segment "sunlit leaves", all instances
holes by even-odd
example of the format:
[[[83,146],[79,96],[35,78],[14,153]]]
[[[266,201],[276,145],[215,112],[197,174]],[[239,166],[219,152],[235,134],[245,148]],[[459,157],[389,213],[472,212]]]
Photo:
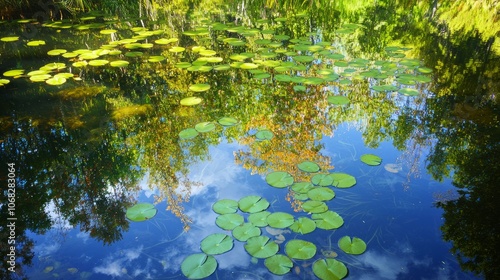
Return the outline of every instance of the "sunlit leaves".
[[[209,276],[214,273],[217,267],[217,262],[214,257],[201,253],[196,253],[198,254],[193,254],[185,258],[181,264],[181,270],[184,275],[189,279],[200,279],[205,278]]]
[[[284,188],[293,184],[294,180],[292,175],[287,172],[277,171],[275,172],[269,173],[266,177],[266,182],[270,185],[277,188]]]
[[[317,249],[315,245],[312,243],[308,241],[298,239],[294,239],[287,242],[285,246],[285,251],[288,256],[293,259],[303,260],[307,260],[313,258],[316,253]]]
[[[381,164],[382,160],[379,156],[372,154],[363,154],[360,158],[360,160],[368,165],[374,166],[379,165]]]
[[[184,106],[193,106],[201,103],[203,99],[199,97],[191,96],[193,97],[189,97],[183,98],[180,102],[180,104]]]
[[[210,85],[208,84],[194,84],[189,87],[189,90],[196,92],[202,92],[206,91],[210,89]]]
[[[345,237],[340,238],[338,242],[338,246],[345,252],[349,254],[354,254],[356,255],[364,253],[367,247],[366,243],[361,239],[356,237],[352,238],[348,236],[343,236]]]
[[[148,219],[150,219],[156,215],[157,211],[153,204],[149,203],[139,203],[127,209],[126,214],[126,216],[129,220],[134,221],[144,221]]]
[[[233,239],[229,235],[217,233],[214,233],[204,238],[201,242],[201,250],[205,253],[209,255],[213,255],[220,254],[224,253],[232,249],[234,245]]]
[[[347,276],[348,271],[346,266],[341,262],[340,262],[335,259],[328,258],[326,259],[320,259],[314,262],[313,267],[313,272],[319,279],[324,280],[337,280],[342,279]]]
[[[273,273],[277,275],[283,275],[289,272],[293,266],[293,263],[288,256],[277,254],[275,255],[270,257],[265,260],[264,265]]]
[[[247,196],[239,200],[238,204],[240,209],[244,212],[253,213],[260,212],[267,209],[270,205],[268,201],[264,198],[259,196],[255,196],[251,195],[252,196]]]
[[[252,256],[256,258],[267,258],[272,256],[276,254],[279,250],[279,246],[268,237],[266,236],[255,236],[257,237],[252,237],[248,239],[246,244],[244,246],[245,250]]]

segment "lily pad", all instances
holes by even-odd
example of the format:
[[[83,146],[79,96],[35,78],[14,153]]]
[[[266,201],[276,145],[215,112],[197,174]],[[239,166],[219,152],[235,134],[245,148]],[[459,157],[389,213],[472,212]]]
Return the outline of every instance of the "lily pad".
[[[6,79],[0,79],[0,86],[3,86],[11,82],[9,81],[11,80]]]
[[[356,178],[351,175],[345,173],[341,173],[340,172],[336,173],[331,173],[329,176],[334,179],[332,185],[338,188],[348,188],[354,186],[356,183]]]
[[[240,241],[244,242],[248,240],[249,238],[261,235],[261,231],[259,227],[257,227],[251,223],[245,223],[241,225],[234,228],[232,232],[234,238]]]
[[[204,238],[201,242],[201,249],[205,254],[211,255],[222,254],[229,251],[233,248],[234,244],[233,238],[227,234],[215,233]]]
[[[166,58],[163,56],[150,56],[148,59],[149,62],[160,62],[165,60]]]
[[[3,76],[9,77],[13,77],[23,75],[23,74],[25,70],[21,69],[17,69],[13,70],[10,70],[3,73]]]
[[[97,60],[92,60],[88,62],[89,65],[94,66],[103,66],[109,63],[109,61],[108,60],[100,59],[95,59]]]
[[[223,117],[218,120],[218,123],[223,126],[228,127],[236,125],[238,122],[238,120],[234,118],[230,117]]]
[[[129,65],[129,62],[124,60],[118,60],[110,62],[110,66],[115,67],[125,67]]]
[[[66,82],[66,78],[62,77],[53,77],[51,78],[46,80],[45,82],[50,85],[61,85],[65,83]]]
[[[60,55],[67,52],[67,50],[63,49],[53,49],[55,50],[51,50],[46,53],[51,56],[55,56]]]
[[[342,279],[347,276],[348,271],[346,265],[341,262],[334,259],[329,258],[325,259],[319,259],[313,263],[313,273],[319,278],[323,280],[337,280]]]
[[[235,213],[231,213],[229,214],[225,214],[221,215],[216,218],[216,225],[225,230],[232,230],[236,227],[244,223],[244,217],[240,215]]]
[[[254,225],[258,227],[264,227],[268,226],[267,218],[271,213],[267,211],[264,211],[256,213],[251,213],[248,217],[248,221]]]
[[[19,36],[7,36],[9,37],[4,37],[0,38],[0,41],[7,42],[13,42],[19,40]]]
[[[34,40],[29,42],[28,41],[27,46],[36,46],[45,45],[45,41],[41,40]]]
[[[197,130],[193,128],[188,128],[186,129],[185,129],[180,132],[179,133],[179,137],[182,139],[191,139],[195,137],[199,134]]]
[[[336,196],[335,195],[334,191],[329,188],[325,187],[318,187],[310,190],[309,190],[307,194],[308,196],[311,200],[322,201],[327,201],[332,199]]]
[[[314,185],[312,183],[308,182],[297,182],[292,185],[292,187],[291,187],[294,192],[302,194],[307,194],[307,192],[313,188],[314,188]]]
[[[212,205],[212,208],[215,213],[219,214],[223,214],[236,213],[238,210],[238,202],[234,200],[230,199],[221,199]]]
[[[299,162],[298,167],[299,169],[305,172],[314,173],[319,171],[320,169],[320,167],[317,163],[309,161],[305,161],[300,163]]]
[[[202,253],[196,253],[198,254],[193,254],[184,259],[181,265],[181,270],[184,275],[189,279],[200,279],[205,278],[209,276],[214,273],[217,267],[217,263],[216,259],[212,256],[207,255]]]
[[[279,245],[272,241],[269,237],[265,236],[256,236],[248,239],[246,244],[244,246],[245,250],[252,256],[256,258],[267,258],[272,256],[277,253],[279,249]]]
[[[196,92],[202,92],[206,91],[210,89],[210,85],[206,84],[194,84],[189,87],[189,90]]]
[[[291,230],[296,233],[305,234],[313,232],[316,228],[316,223],[312,220],[306,217],[300,217],[290,226],[290,230]]]
[[[330,174],[316,174],[311,178],[311,182],[315,185],[318,185],[323,187],[332,185],[334,180],[335,179],[331,177]]]
[[[290,173],[281,171],[276,171],[278,172],[273,172],[268,174],[266,177],[266,182],[270,185],[277,188],[284,188],[293,184],[294,180],[293,176]]]
[[[257,139],[258,140],[268,140],[272,139],[274,135],[270,130],[265,129],[258,131],[255,135]]]
[[[344,220],[342,218],[338,213],[331,211],[327,211],[322,213],[312,214],[311,218],[314,220],[318,228],[327,230],[336,229],[340,227],[344,224]]]
[[[283,275],[289,272],[293,266],[293,263],[290,258],[284,255],[280,254],[276,254],[276,255],[270,257],[266,259],[264,263],[267,268],[268,268],[271,273],[278,275]]]
[[[144,221],[150,219],[156,215],[157,211],[157,210],[153,204],[149,203],[139,203],[127,209],[126,214],[126,216],[129,220],[138,222],[140,221]]]
[[[195,125],[196,132],[197,131],[201,133],[209,132],[215,129],[215,124],[212,122],[202,122]]]
[[[406,96],[417,96],[419,95],[419,91],[417,89],[411,88],[403,88],[398,91],[398,92]]]
[[[202,102],[202,98],[193,96],[192,97],[188,97],[184,98],[180,101],[180,104],[184,106],[193,106],[198,104]]]
[[[320,201],[311,200],[307,201],[302,204],[302,208],[305,212],[312,213],[322,213],[327,211],[328,209],[328,207],[324,202]]]
[[[270,205],[268,201],[264,198],[263,197],[250,195],[243,198],[239,200],[238,204],[241,211],[249,213],[255,213],[260,212],[267,209]]]
[[[344,105],[349,103],[350,101],[347,97],[343,96],[329,96],[327,99],[327,100],[330,104],[337,105]]]
[[[360,158],[362,162],[366,163],[368,165],[372,166],[376,166],[381,164],[382,160],[379,156],[372,154],[363,154]]]
[[[366,250],[367,246],[365,242],[362,239],[355,237],[352,238],[348,236],[343,236],[345,237],[340,238],[338,242],[338,246],[345,252],[349,254],[353,254],[358,255],[364,253]]]
[[[303,260],[307,260],[313,258],[317,251],[317,246],[312,243],[308,241],[298,239],[294,239],[287,242],[285,246],[285,251],[288,256],[293,259]]]
[[[173,47],[168,50],[169,52],[178,53],[185,51],[185,48],[183,47],[175,46],[177,47]]]
[[[288,227],[292,225],[295,221],[294,222],[294,218],[291,214],[284,212],[276,212],[271,214],[267,217],[267,221],[269,225],[269,226],[280,229]]]

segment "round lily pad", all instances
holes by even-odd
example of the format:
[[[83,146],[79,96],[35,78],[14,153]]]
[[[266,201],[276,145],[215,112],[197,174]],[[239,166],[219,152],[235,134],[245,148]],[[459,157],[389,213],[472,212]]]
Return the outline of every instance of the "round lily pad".
[[[215,129],[215,124],[212,122],[202,122],[195,125],[196,132],[197,131],[201,133],[209,132]]]
[[[118,60],[110,62],[110,66],[115,67],[125,67],[129,65],[129,62],[124,60]]]
[[[217,267],[217,263],[216,259],[212,256],[207,255],[202,253],[196,253],[198,254],[193,254],[184,259],[181,265],[181,270],[184,275],[189,279],[200,279],[205,278],[209,276],[214,273]]]
[[[319,259],[313,263],[313,273],[319,278],[323,280],[338,280],[342,279],[347,276],[348,271],[346,266],[343,263],[331,258],[325,259]]]
[[[263,197],[250,195],[243,198],[239,200],[238,204],[241,211],[249,213],[253,213],[260,212],[267,209],[270,205],[268,201],[264,198]]]
[[[235,213],[231,213],[229,214],[225,214],[221,215],[216,218],[216,225],[225,230],[232,230],[236,227],[244,223],[244,217],[240,215]]]
[[[150,56],[148,59],[149,62],[160,62],[165,60],[166,58],[163,56]]]
[[[334,172],[329,175],[333,180],[333,181],[332,185],[338,188],[348,188],[354,186],[356,183],[356,178],[351,175],[344,173],[339,173],[341,172],[336,173]]]
[[[29,42],[28,41],[27,46],[36,46],[45,45],[45,41],[41,40],[34,40]]]
[[[13,70],[10,70],[3,73],[3,76],[9,77],[13,77],[23,75],[23,74],[25,70],[21,69],[17,69]]]
[[[13,42],[19,40],[19,37],[17,36],[7,36],[9,37],[4,37],[0,38],[0,41],[7,42]]]
[[[403,88],[398,91],[398,92],[406,96],[418,96],[419,92],[417,89],[411,88]]]
[[[274,135],[273,134],[270,130],[265,129],[258,131],[255,135],[257,139],[258,140],[268,140],[272,139]]]
[[[302,204],[302,208],[305,212],[312,213],[322,213],[327,211],[328,209],[328,207],[324,202],[320,201],[311,200],[307,201]]]
[[[173,47],[168,50],[170,52],[177,53],[185,51],[185,48],[183,47],[175,46],[177,47]]]
[[[290,226],[290,230],[291,230],[296,233],[305,234],[313,232],[316,228],[316,223],[312,220],[306,217],[300,217]]]
[[[281,171],[276,171],[278,172],[273,172],[268,174],[266,177],[266,182],[270,185],[277,188],[284,188],[293,184],[294,180],[293,176],[290,173]]]
[[[343,96],[329,96],[327,99],[327,100],[330,104],[337,105],[344,105],[349,103],[350,101],[347,97]]]
[[[43,82],[52,77],[50,74],[37,74],[39,75],[34,75],[30,76],[30,80],[34,82]]]
[[[258,227],[264,227],[268,226],[267,218],[271,213],[267,211],[261,211],[263,212],[251,213],[248,217],[248,221],[254,225]]]
[[[316,174],[311,178],[311,182],[315,185],[323,186],[323,187],[332,185],[334,180],[330,175],[331,174]]]
[[[292,187],[291,187],[294,192],[302,194],[305,194],[315,186],[312,183],[308,182],[297,182],[292,185]]]
[[[65,83],[66,82],[66,78],[62,77],[53,77],[51,78],[46,80],[45,82],[50,85],[61,85]]]
[[[367,165],[376,166],[381,164],[382,160],[379,156],[372,154],[363,154],[360,158],[362,162],[366,163]]]
[[[352,238],[348,236],[343,236],[345,237],[340,238],[338,242],[338,246],[345,252],[349,254],[354,254],[356,255],[364,253],[367,247],[366,243],[361,239],[356,237]]]
[[[309,161],[305,161],[300,163],[299,162],[298,167],[299,169],[305,172],[314,173],[319,171],[320,169],[320,167],[317,163]]]
[[[148,219],[150,219],[156,215],[157,211],[157,210],[153,204],[149,203],[139,203],[127,209],[126,214],[126,216],[129,220],[138,222],[140,221],[144,221]]]
[[[319,187],[311,189],[307,193],[308,197],[312,200],[321,201],[327,201],[332,199],[336,196],[335,195],[334,191],[329,188],[325,187]]]
[[[342,218],[338,213],[331,211],[325,211],[327,212],[312,214],[311,218],[314,220],[318,228],[327,230],[336,229],[340,227],[344,224],[344,222]]]
[[[280,254],[276,254],[276,255],[270,257],[266,259],[264,263],[271,273],[278,275],[283,275],[289,272],[293,266],[293,263],[290,258],[284,255]]]
[[[179,132],[179,137],[182,139],[191,139],[197,136],[199,133],[196,129],[192,128],[187,128]]]
[[[261,235],[261,231],[259,227],[257,227],[251,223],[245,223],[239,226],[238,226],[233,229],[232,233],[235,239],[236,239],[243,242],[247,241],[248,239],[255,236],[259,236]]]
[[[313,258],[316,253],[317,249],[315,245],[312,243],[308,241],[298,239],[294,239],[287,242],[285,246],[285,251],[288,256],[293,259],[303,260],[307,260]]]
[[[206,84],[194,84],[189,87],[189,90],[196,92],[200,92],[207,91],[209,88],[210,90],[210,85]]]
[[[0,86],[3,86],[11,82],[9,81],[11,80],[6,79],[0,79]]]
[[[256,236],[248,239],[246,244],[244,246],[245,250],[252,256],[256,258],[267,258],[272,256],[277,253],[279,249],[279,245],[272,241],[269,237],[265,236]]]
[[[277,228],[281,229],[284,228],[291,226],[294,222],[294,218],[291,214],[284,212],[276,212],[267,216],[267,221],[270,227]]]
[[[202,98],[193,96],[192,97],[188,97],[184,98],[180,101],[180,104],[184,106],[193,106],[198,104],[202,102]]]
[[[221,254],[231,250],[234,246],[234,242],[232,237],[226,234],[214,233],[204,238],[201,243],[201,250],[208,255],[212,255]]]
[[[97,60],[92,60],[88,62],[89,65],[94,66],[102,66],[108,64],[109,62],[108,60],[100,59],[95,59]]]
[[[236,125],[238,122],[238,120],[234,118],[230,117],[223,117],[218,120],[218,123],[223,126],[228,127]]]
[[[212,208],[215,213],[219,214],[223,214],[236,213],[238,210],[238,202],[234,200],[230,199],[221,199],[212,205]]]

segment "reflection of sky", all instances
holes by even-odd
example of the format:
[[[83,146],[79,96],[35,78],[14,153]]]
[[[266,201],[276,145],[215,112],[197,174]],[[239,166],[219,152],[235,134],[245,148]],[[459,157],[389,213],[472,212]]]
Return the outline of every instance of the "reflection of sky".
[[[344,172],[356,176],[357,185],[349,189],[334,189],[336,196],[328,205],[330,209],[339,213],[345,220],[345,225],[336,231],[319,230],[304,236],[298,236],[292,233],[284,234],[286,239],[300,238],[314,242],[318,248],[318,253],[313,261],[321,257],[320,250],[333,250],[339,254],[337,259],[346,263],[351,279],[475,279],[460,271],[454,258],[449,252],[450,245],[440,240],[441,211],[432,206],[432,193],[445,191],[452,188],[449,181],[442,184],[432,183],[425,174],[418,178],[411,178],[408,191],[402,187],[407,180],[405,167],[398,175],[384,171],[383,163],[396,163],[399,153],[388,143],[383,143],[378,149],[370,149],[363,146],[360,133],[341,127],[336,132],[334,137],[323,140],[325,147],[322,152],[332,157],[335,172]],[[51,279],[49,274],[40,273],[46,266],[54,266],[52,273],[57,273],[64,279],[73,279],[67,268],[74,267],[94,279],[183,279],[180,267],[182,260],[190,254],[201,252],[199,246],[203,238],[213,233],[229,233],[215,226],[216,215],[211,209],[212,204],[220,199],[227,198],[237,200],[248,195],[262,195],[273,205],[268,211],[285,211],[293,213],[289,204],[285,200],[286,190],[270,188],[260,175],[252,175],[240,166],[234,164],[233,151],[241,147],[231,144],[223,144],[210,150],[212,160],[192,165],[190,178],[203,183],[200,187],[193,190],[191,200],[185,205],[186,213],[193,221],[190,232],[182,233],[182,225],[173,214],[165,211],[165,203],[158,204],[159,213],[154,219],[139,223],[131,223],[129,232],[123,233],[123,239],[109,246],[102,246],[88,235],[75,229],[60,232],[61,238],[37,237],[36,255],[38,259],[33,268],[28,270],[33,279]],[[219,267],[211,279],[314,279],[311,273],[311,261],[296,261],[297,269],[283,277],[271,275],[260,260],[256,265],[252,263],[241,242],[236,241],[233,250],[216,257]],[[360,256],[352,256],[342,253],[337,246],[338,239],[345,235],[360,237],[368,243],[368,250]],[[382,166],[370,167],[360,162],[359,157],[365,153],[375,153],[384,159]],[[152,191],[141,193],[140,201],[152,201]],[[284,253],[284,243],[280,248],[280,253]],[[295,216],[307,216],[304,212]]]

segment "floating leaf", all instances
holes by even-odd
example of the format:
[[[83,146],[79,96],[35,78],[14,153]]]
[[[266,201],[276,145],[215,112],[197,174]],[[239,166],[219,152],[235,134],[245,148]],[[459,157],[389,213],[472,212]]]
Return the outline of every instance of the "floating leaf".
[[[417,96],[419,95],[419,91],[417,89],[411,88],[403,88],[398,91],[398,92],[404,95],[409,96]]]
[[[311,182],[315,185],[323,186],[323,187],[332,185],[334,180],[330,175],[331,174],[316,174],[311,178]]]
[[[261,232],[260,228],[257,227],[251,223],[245,223],[241,225],[234,228],[232,232],[233,236],[238,240],[244,242],[248,240],[250,238],[256,236],[260,236]]]
[[[183,98],[180,102],[181,105],[186,106],[193,106],[198,104],[202,102],[202,98],[193,96],[194,97],[191,97]]]
[[[221,254],[231,250],[234,246],[234,242],[232,237],[226,234],[214,233],[204,238],[201,242],[201,249],[205,254],[212,255]]]
[[[236,213],[238,210],[238,202],[234,200],[230,199],[222,199],[213,204],[212,207],[213,211],[218,214],[223,214]]]
[[[125,67],[129,65],[129,62],[124,60],[118,60],[110,62],[110,66],[115,67]]]
[[[215,124],[212,122],[202,122],[195,125],[196,132],[197,131],[201,133],[209,132],[215,129]]]
[[[55,50],[48,51],[47,54],[51,56],[56,56],[67,52],[67,50],[63,49],[53,49]]]
[[[53,77],[51,78],[46,80],[45,82],[50,85],[61,85],[65,83],[66,82],[66,78],[62,77]]]
[[[267,218],[268,225],[274,228],[278,228],[280,229],[285,228],[291,226],[294,222],[294,218],[291,214],[283,212],[277,212],[270,214]]]
[[[317,249],[315,245],[313,243],[303,240],[298,239],[294,239],[287,242],[285,246],[285,251],[288,256],[293,259],[303,260],[307,260],[313,258],[316,253]]]
[[[126,214],[126,216],[129,220],[138,222],[140,221],[144,221],[148,219],[150,219],[156,215],[157,211],[157,210],[153,204],[149,203],[139,203],[127,209]]]
[[[193,128],[188,128],[186,129],[185,129],[180,132],[179,133],[179,137],[182,139],[191,139],[195,137],[199,134],[197,130]]]
[[[196,92],[200,92],[207,91],[209,88],[210,90],[210,85],[206,84],[194,84],[189,87],[189,90]]]
[[[293,184],[294,180],[292,175],[291,174],[287,172],[277,171],[278,172],[273,172],[268,174],[265,179],[268,184],[274,187],[279,188],[284,188]]]
[[[312,214],[311,218],[314,220],[318,228],[327,230],[336,229],[340,227],[344,224],[344,222],[342,218],[338,213],[331,211],[327,211],[322,213]]]
[[[19,40],[19,37],[17,36],[10,36],[8,37],[4,37],[0,38],[0,41],[7,42],[13,42]]]
[[[330,104],[337,105],[344,105],[349,103],[350,101],[347,97],[343,96],[329,96],[327,99],[327,100]]]
[[[348,271],[346,267],[343,263],[331,258],[325,259],[320,259],[314,262],[313,267],[313,273],[319,278],[323,280],[338,280],[342,279],[347,275]]]
[[[240,68],[243,69],[253,69],[258,68],[258,65],[257,65],[253,63],[244,63],[240,65]]]
[[[231,213],[229,214],[225,214],[221,215],[216,218],[216,225],[225,230],[232,230],[236,227],[244,223],[244,217],[240,215],[235,213]]]
[[[322,201],[327,201],[332,199],[336,196],[335,195],[334,191],[326,187],[317,187],[319,188],[314,188],[308,191],[307,195],[311,200]]]
[[[271,213],[267,211],[261,211],[263,212],[253,213],[248,216],[248,221],[254,225],[258,227],[264,227],[268,226],[267,218]]]
[[[292,188],[293,191],[297,193],[306,194],[310,189],[314,188],[314,185],[312,183],[308,182],[296,182],[298,183],[294,183],[291,188]]]
[[[11,80],[6,79],[0,79],[0,86],[3,86],[11,82],[9,81]]]
[[[306,172],[312,173],[317,172],[320,170],[320,166],[317,163],[309,161],[305,161],[298,164],[298,168],[303,171]]]
[[[308,201],[307,201],[302,204],[302,208],[305,212],[312,213],[322,213],[328,210],[328,207],[324,202],[320,201],[310,200]]]
[[[334,179],[332,185],[338,188],[348,188],[354,186],[356,183],[356,179],[351,175],[344,173],[331,173],[329,176]]]
[[[253,213],[260,212],[267,209],[270,205],[268,201],[264,198],[259,196],[254,196],[250,195],[243,198],[239,200],[238,204],[241,211],[249,213]]]
[[[300,217],[290,226],[290,230],[291,230],[296,233],[305,234],[313,232],[316,228],[316,223],[312,220],[306,217]]]
[[[258,140],[268,140],[272,139],[274,135],[273,134],[270,130],[265,129],[258,131],[255,135],[257,139]]]
[[[238,122],[239,121],[234,118],[230,117],[223,117],[218,120],[218,123],[223,126],[228,127],[236,125]]]
[[[170,52],[177,53],[185,51],[185,48],[183,47],[175,46],[177,47],[173,47],[168,50]]]
[[[148,59],[149,62],[160,62],[165,60],[166,58],[163,56],[150,56]]]
[[[214,273],[217,267],[217,262],[215,258],[202,253],[196,253],[198,254],[193,254],[184,259],[181,265],[181,270],[184,275],[189,279],[200,279],[205,278],[209,276]]]
[[[95,59],[97,60],[92,60],[88,62],[89,65],[94,66],[102,66],[108,64],[109,62],[108,60],[100,59]]]
[[[276,254],[279,250],[279,246],[268,237],[266,236],[256,236],[248,239],[246,244],[244,246],[245,250],[252,256],[256,258],[267,258],[272,256]]]
[[[382,160],[379,156],[372,154],[363,154],[360,158],[362,162],[366,163],[367,165],[376,166],[381,164]]]
[[[41,40],[34,40],[29,42],[28,41],[27,46],[36,46],[45,45],[45,41]]]
[[[345,236],[341,238],[340,238],[338,242],[338,246],[345,252],[349,254],[354,254],[356,255],[364,253],[367,247],[366,243],[361,239],[353,236],[352,241],[349,236]]]
[[[293,263],[290,258],[286,256],[281,254],[277,254],[266,259],[264,263],[271,273],[278,275],[283,275],[289,272],[293,266]]]
[[[100,30],[100,34],[106,35],[113,34],[117,32],[117,30],[111,29],[103,29],[105,30]]]

